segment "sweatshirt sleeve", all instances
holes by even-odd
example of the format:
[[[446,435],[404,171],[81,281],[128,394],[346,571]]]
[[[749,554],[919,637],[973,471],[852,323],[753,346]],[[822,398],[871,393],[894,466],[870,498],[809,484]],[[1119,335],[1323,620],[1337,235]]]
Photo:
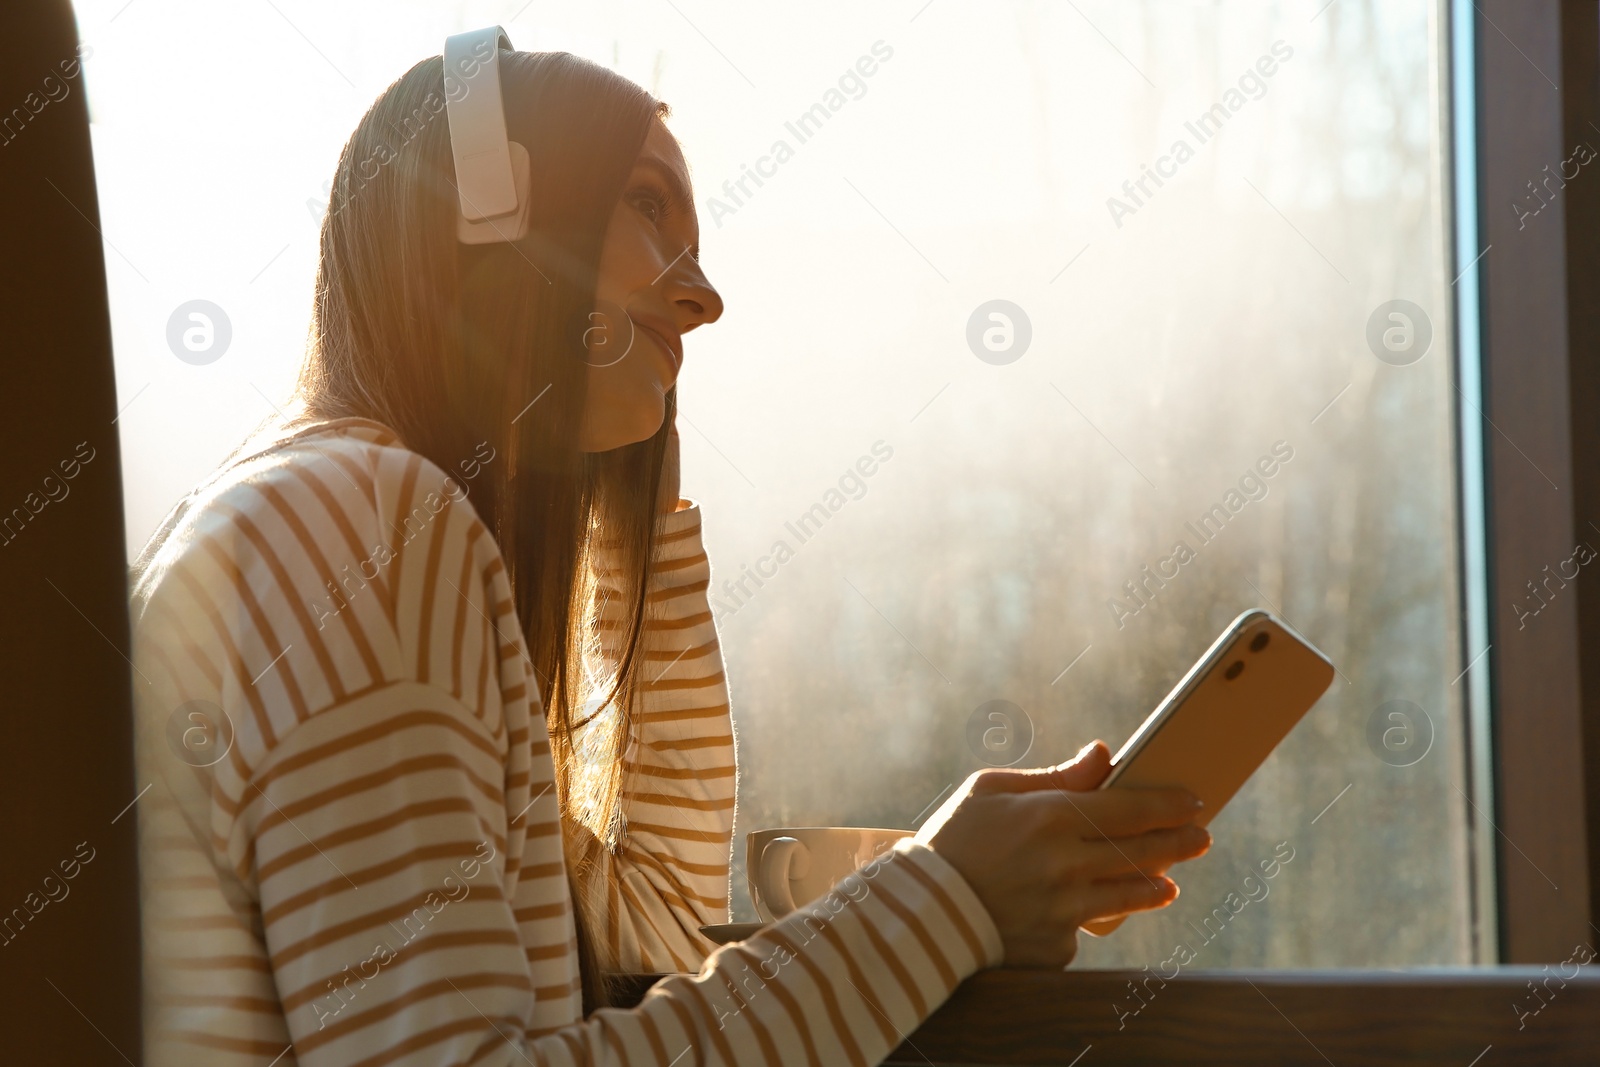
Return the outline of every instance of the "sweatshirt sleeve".
[[[641,645],[645,674],[625,771],[622,802],[628,833],[623,847],[616,855],[603,850],[582,827],[572,827],[588,860],[585,891],[605,898],[610,955],[622,970],[694,972],[716,945],[699,933],[699,926],[728,922],[730,851],[735,810],[736,764],[728,688],[719,643],[708,600],[711,569],[703,546],[701,508],[691,503],[661,518]],[[599,560],[603,601],[600,616],[602,656],[609,666],[616,664],[625,624],[614,554]]]
[[[543,715],[501,714],[466,702],[471,688],[444,687],[457,648],[484,645],[495,622],[509,635],[507,591],[481,537],[459,536],[442,517],[416,544],[395,596],[401,605],[427,603],[403,588],[415,577],[454,575],[452,593],[430,617],[399,616],[400,629],[434,637],[395,640],[429,650],[420,661],[437,665],[342,700],[288,730],[252,777],[235,837],[257,874],[260,916],[274,983],[295,1055],[303,1067],[572,1064],[684,1067],[759,1064],[877,1064],[972,972],[1001,961],[999,933],[967,883],[941,856],[911,839],[840,882],[833,891],[743,942],[718,948],[688,972],[663,979],[634,1009],[606,1009],[552,1027],[543,1022],[570,1010],[570,943],[540,933],[565,905],[534,903],[529,885],[561,882],[556,819],[545,758],[513,774],[511,756],[531,740],[533,753],[548,753]],[[646,750],[664,767],[694,769],[692,744]],[[519,654],[505,659],[501,690],[519,705]],[[682,541],[698,543],[696,516],[687,516]],[[715,643],[708,628],[681,649]],[[676,795],[697,797],[686,775]]]
[[[249,816],[266,942],[295,1057],[307,1067],[359,1064],[620,1064],[684,1067],[743,1064],[877,1064],[972,972],[1000,961],[999,934],[963,878],[934,852],[910,839],[840,882],[832,892],[746,941],[719,948],[693,975],[674,975],[662,981],[633,1009],[601,1009],[582,1022],[539,1035],[529,1024],[541,995],[541,961],[525,952],[508,890],[519,876],[507,863],[494,734],[449,692],[404,681],[324,712],[291,732],[253,782],[262,799]]]
[[[719,948],[691,972],[663,979],[636,1008],[578,1012],[575,955],[547,730],[498,548],[465,501],[433,491],[442,473],[399,449],[378,456],[324,439],[328,451],[293,457],[213,501],[149,607],[172,625],[141,624],[140,664],[170,663],[186,701],[210,700],[235,727],[226,756],[201,765],[173,750],[174,817],[151,828],[181,838],[202,863],[155,872],[199,884],[215,903],[157,932],[191,983],[171,1017],[193,1054],[160,1062],[194,1063],[220,1051],[308,1067],[593,1064],[669,1067],[746,1064],[876,1064],[975,970],[1001,962],[1000,938],[980,901],[949,863],[913,838],[840,882],[833,891],[744,942]],[[306,607],[348,563],[371,582],[325,612]],[[170,709],[147,701],[141,717],[172,746]],[[359,569],[371,543],[385,549]]]

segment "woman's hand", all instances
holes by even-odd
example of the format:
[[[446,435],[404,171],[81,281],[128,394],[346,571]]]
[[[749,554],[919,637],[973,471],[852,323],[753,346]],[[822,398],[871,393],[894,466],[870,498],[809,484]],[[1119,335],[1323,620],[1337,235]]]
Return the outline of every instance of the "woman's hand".
[[[667,514],[677,510],[680,498],[680,442],[675,417],[669,431],[657,502],[657,513]]]
[[[1178,886],[1163,873],[1175,863],[1201,855],[1210,847],[1210,834],[1191,823],[1201,809],[1192,794],[1180,788],[1095,789],[1110,770],[1110,750],[1097,740],[1067,763],[1038,770],[991,769],[974,773],[915,836],[956,867],[983,903],[1001,934],[1007,966],[1065,966],[1076,956],[1078,929],[1090,921],[1166,906],[1178,896]]]

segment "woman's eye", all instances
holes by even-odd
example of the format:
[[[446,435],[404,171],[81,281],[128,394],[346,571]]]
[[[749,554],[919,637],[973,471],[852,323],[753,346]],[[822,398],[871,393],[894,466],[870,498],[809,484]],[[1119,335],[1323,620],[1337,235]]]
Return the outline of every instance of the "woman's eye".
[[[658,224],[667,214],[667,208],[664,200],[657,192],[646,190],[637,197],[635,202],[651,221]]]

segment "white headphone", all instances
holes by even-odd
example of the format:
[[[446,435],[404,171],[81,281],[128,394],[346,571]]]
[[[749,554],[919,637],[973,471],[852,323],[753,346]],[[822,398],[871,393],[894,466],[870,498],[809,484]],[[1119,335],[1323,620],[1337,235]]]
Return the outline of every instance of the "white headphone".
[[[459,198],[457,240],[470,245],[519,240],[527,231],[529,215],[530,161],[525,146],[508,140],[500,82],[499,52],[513,49],[505,32],[499,25],[447,36],[443,53],[447,117]]]

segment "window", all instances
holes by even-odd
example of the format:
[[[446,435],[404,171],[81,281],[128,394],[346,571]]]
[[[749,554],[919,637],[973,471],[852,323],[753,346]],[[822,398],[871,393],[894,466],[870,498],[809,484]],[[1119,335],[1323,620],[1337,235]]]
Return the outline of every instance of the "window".
[[[319,209],[341,144],[381,87],[456,29],[500,19],[519,48],[564,48],[610,64],[669,102],[695,178],[705,268],[729,305],[722,322],[691,337],[680,393],[686,492],[703,501],[743,765],[739,831],[791,824],[915,825],[963,776],[987,762],[1054,763],[1097,735],[1117,747],[1231,617],[1254,605],[1272,609],[1330,655],[1341,671],[1333,689],[1213,826],[1213,853],[1179,873],[1184,895],[1169,909],[1083,947],[1083,965],[1138,967],[1162,958],[1214,915],[1198,966],[1453,964],[1493,958],[1477,940],[1487,878],[1472,862],[1465,695],[1475,666],[1461,635],[1445,49],[1437,0],[1348,0],[1268,9],[1240,0],[983,7],[943,0],[879,10],[834,4],[763,19],[733,5],[525,8],[279,4],[179,9],[116,0],[81,5],[118,363],[130,547],[290,389],[308,321]],[[736,867],[736,912],[749,904]]]
[[[737,379],[732,396],[686,388],[685,411],[714,456],[700,463],[743,757],[741,827],[837,822],[908,826],[979,762],[986,732],[993,762],[1052,763],[1095,736],[1118,746],[1234,614],[1256,605],[1278,612],[1337,662],[1336,686],[1215,824],[1214,852],[1179,875],[1184,892],[1172,909],[1084,947],[1084,964],[1137,966],[1167,956],[1234,893],[1238,916],[1200,952],[1200,966],[1321,966],[1467,962],[1473,959],[1454,497],[1452,351],[1437,10],[1425,3],[1337,5],[1320,16],[1263,13],[1256,5],[1084,5],[989,14],[930,6],[903,31],[871,94],[839,111],[788,189],[776,181],[711,237],[713,256],[741,265],[726,322],[707,334],[704,379]],[[969,346],[972,324],[997,297],[1017,305],[1009,353]],[[869,477],[852,473],[879,440],[894,453]],[[1294,857],[1269,881],[1256,868],[1279,850]],[[760,133],[721,172],[760,150]]]

